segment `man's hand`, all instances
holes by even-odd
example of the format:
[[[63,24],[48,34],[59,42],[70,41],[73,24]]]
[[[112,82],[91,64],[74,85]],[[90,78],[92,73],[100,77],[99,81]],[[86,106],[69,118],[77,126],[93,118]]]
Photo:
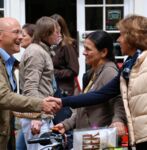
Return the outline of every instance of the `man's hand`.
[[[50,96],[44,99],[43,100],[42,105],[42,109],[45,113],[52,114],[53,114],[60,110],[62,106],[62,102],[60,98],[55,98]]]

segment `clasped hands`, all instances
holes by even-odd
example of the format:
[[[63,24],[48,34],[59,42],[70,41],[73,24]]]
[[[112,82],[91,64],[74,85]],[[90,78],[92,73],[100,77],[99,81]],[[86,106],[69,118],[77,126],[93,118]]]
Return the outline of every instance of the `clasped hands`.
[[[59,111],[62,107],[62,100],[59,98],[57,98],[49,96],[49,97],[44,98],[42,104],[42,111],[46,113],[47,114],[54,114]]]

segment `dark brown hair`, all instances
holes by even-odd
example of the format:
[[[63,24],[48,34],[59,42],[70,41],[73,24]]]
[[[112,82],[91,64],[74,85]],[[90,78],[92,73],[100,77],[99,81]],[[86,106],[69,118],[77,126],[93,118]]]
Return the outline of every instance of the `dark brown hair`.
[[[26,23],[28,24],[24,24],[22,27],[22,29],[25,29],[27,33],[28,33],[30,37],[34,37],[33,36],[35,30],[35,26],[36,28],[35,24]]]
[[[99,51],[103,51],[104,48],[107,48],[108,52],[106,58],[111,61],[115,62],[115,57],[113,51],[113,40],[111,36],[106,32],[101,30],[97,30],[99,31],[95,31],[90,33],[86,36],[86,40],[87,39],[91,40],[94,44],[97,50]]]

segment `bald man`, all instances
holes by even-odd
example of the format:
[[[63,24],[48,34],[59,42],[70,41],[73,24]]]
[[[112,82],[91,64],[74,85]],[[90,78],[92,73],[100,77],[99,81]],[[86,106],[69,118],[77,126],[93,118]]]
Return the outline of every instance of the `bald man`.
[[[13,71],[14,71],[17,64],[15,59],[12,55],[19,52],[20,50],[20,45],[22,38],[22,34],[21,27],[19,23],[16,19],[8,17],[4,17],[6,18],[0,18],[0,150],[7,150],[7,147],[10,136],[10,121],[11,119],[10,110],[22,112],[39,112],[43,111],[47,113],[53,113],[59,109],[60,108],[60,104],[55,102],[52,102],[48,101],[48,98],[43,99],[32,97],[26,97],[15,93],[16,89],[16,84],[14,79],[14,75]]]

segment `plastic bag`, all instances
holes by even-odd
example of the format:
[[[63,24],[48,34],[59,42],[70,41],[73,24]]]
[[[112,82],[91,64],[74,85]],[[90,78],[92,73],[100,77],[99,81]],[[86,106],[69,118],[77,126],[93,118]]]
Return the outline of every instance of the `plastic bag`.
[[[76,129],[74,130],[74,134],[73,149],[76,150],[101,150],[105,148],[112,147],[116,147],[117,145],[117,133],[116,128],[100,128],[98,129]]]

